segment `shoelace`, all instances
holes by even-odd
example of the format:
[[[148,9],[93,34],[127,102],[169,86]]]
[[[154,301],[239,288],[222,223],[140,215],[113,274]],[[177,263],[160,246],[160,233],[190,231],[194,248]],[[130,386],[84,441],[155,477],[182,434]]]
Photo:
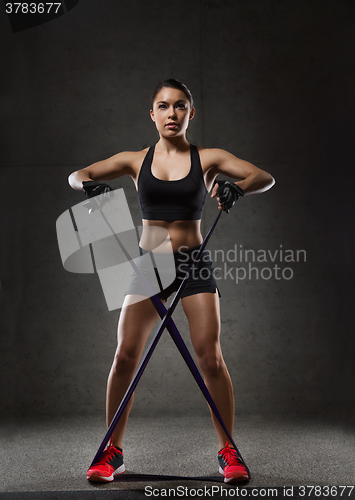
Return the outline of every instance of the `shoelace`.
[[[109,446],[103,453],[100,459],[99,460],[95,465],[107,464],[106,463],[106,462],[115,457],[117,451],[114,446]]]
[[[222,456],[226,461],[229,465],[235,465],[235,464],[244,466],[244,464],[240,458],[239,458],[235,449],[231,449],[228,444],[226,442],[226,446],[221,454]]]

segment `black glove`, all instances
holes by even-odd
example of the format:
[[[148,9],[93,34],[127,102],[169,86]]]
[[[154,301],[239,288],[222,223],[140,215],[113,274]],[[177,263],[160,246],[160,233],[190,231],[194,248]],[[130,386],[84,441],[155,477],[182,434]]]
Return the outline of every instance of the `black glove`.
[[[82,182],[83,188],[83,190],[87,197],[87,198],[91,198],[98,195],[107,193],[113,189],[108,185],[107,184],[94,181],[84,181]]]
[[[219,185],[217,192],[218,197],[220,202],[224,207],[226,212],[229,213],[229,210],[235,203],[239,198],[244,196],[244,190],[237,185],[231,182],[223,180],[215,180],[212,189],[216,183]]]
[[[89,211],[91,213],[103,207],[103,206],[114,194],[111,187],[105,183],[101,183],[94,181],[83,181],[83,190],[87,197],[88,198],[96,198],[85,203],[84,205]]]

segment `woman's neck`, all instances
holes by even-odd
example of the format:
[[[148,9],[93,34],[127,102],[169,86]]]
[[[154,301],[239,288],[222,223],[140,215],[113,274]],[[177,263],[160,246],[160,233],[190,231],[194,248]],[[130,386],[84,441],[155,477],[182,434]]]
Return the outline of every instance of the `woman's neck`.
[[[178,151],[185,151],[190,149],[190,144],[187,140],[185,136],[181,136],[172,138],[168,138],[160,136],[160,139],[156,145],[155,149],[161,152],[168,153],[172,153]]]

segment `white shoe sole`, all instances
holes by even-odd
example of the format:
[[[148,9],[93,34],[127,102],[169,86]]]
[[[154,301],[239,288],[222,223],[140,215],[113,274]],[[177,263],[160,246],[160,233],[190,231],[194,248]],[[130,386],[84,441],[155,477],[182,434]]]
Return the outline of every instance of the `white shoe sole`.
[[[111,476],[101,476],[97,473],[93,473],[90,477],[91,478],[86,478],[90,481],[97,482],[110,482],[114,480],[115,476],[124,472],[125,471],[125,467],[123,463],[122,465],[115,470]]]
[[[245,481],[249,479],[249,476],[247,475],[243,475],[241,476],[240,476],[228,478],[225,477],[224,480],[225,483],[228,483],[232,481],[237,482]],[[219,473],[225,476],[223,469],[220,466],[219,469]]]

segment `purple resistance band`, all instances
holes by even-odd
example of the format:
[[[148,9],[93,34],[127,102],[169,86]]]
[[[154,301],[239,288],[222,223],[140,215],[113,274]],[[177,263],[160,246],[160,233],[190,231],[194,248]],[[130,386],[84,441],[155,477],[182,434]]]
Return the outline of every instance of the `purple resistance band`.
[[[164,305],[155,294],[150,297],[157,311],[162,319],[161,323],[142,359],[140,364],[113,418],[101,444],[90,466],[93,466],[100,457],[103,452],[137,385],[161,336],[162,332],[167,328],[174,342],[199,386],[209,405],[245,467],[250,479],[250,472],[241,455],[234,441],[225,425],[221,416],[203,380],[201,375],[182,338],[171,316],[192,273],[195,263],[193,263],[189,269],[176,293],[170,306],[167,311]],[[149,290],[150,286],[126,250],[101,209],[100,209],[101,214],[122,250],[145,287]],[[222,212],[220,211],[203,241],[196,257],[195,261],[198,262],[217,224]],[[174,476],[165,476],[171,479],[176,477]],[[182,478],[176,476],[178,480]]]

